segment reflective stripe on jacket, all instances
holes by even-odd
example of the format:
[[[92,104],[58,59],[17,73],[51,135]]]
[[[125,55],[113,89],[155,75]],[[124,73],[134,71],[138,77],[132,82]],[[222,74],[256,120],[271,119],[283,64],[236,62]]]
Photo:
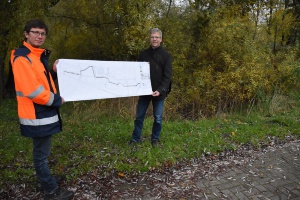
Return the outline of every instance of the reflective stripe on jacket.
[[[54,134],[61,131],[61,122],[58,109],[61,105],[61,97],[57,93],[54,82],[48,68],[48,60],[50,53],[47,49],[35,48],[28,44],[25,41],[21,47],[12,51],[11,57],[11,61],[15,84],[16,94],[18,105],[18,112],[21,130],[21,134],[27,137],[41,137]]]

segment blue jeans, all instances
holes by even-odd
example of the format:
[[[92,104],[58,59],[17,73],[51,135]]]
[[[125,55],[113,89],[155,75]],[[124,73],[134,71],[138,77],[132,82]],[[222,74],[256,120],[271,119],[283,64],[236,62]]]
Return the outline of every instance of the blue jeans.
[[[153,111],[154,122],[153,123],[152,130],[151,141],[160,139],[159,138],[159,137],[162,127],[162,117],[164,105],[164,99],[152,99],[148,97],[141,96],[138,101],[136,113],[136,118],[134,122],[134,130],[132,136],[132,140],[139,142],[141,138],[142,128],[143,130],[143,124],[146,114],[146,113],[151,101],[152,101]]]
[[[33,158],[36,175],[38,179],[41,183],[42,188],[43,188],[45,193],[50,193],[54,191],[57,187],[58,186],[55,179],[51,174],[50,170],[48,166],[48,157],[50,156],[51,146],[51,134],[50,136],[42,137],[38,138],[38,137],[33,138]]]

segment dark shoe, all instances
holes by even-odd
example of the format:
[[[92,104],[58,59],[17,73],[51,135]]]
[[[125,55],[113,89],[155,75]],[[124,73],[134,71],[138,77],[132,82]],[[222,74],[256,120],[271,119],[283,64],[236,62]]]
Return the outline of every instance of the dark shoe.
[[[65,178],[63,175],[53,175],[53,176],[58,184],[62,182]]]
[[[141,143],[141,141],[132,140],[131,139],[128,143],[129,146],[133,146]]]
[[[45,200],[69,200],[73,199],[74,195],[74,192],[67,190],[61,189],[59,186],[54,192],[49,194],[45,194],[44,199]]]
[[[55,179],[57,184],[59,185],[65,178],[64,176],[60,175],[53,175],[54,179]],[[36,185],[37,183],[37,189],[41,191],[43,190],[41,184],[39,180],[38,179]]]
[[[159,140],[152,140],[151,143],[153,148],[160,146],[159,145]]]

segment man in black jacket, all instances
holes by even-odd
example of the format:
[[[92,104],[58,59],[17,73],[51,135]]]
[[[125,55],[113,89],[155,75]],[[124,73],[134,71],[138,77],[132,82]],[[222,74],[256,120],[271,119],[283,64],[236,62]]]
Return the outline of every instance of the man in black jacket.
[[[172,78],[172,58],[171,54],[161,47],[162,38],[162,34],[161,30],[157,28],[150,29],[150,47],[147,49],[142,51],[139,56],[138,61],[145,61],[150,63],[150,73],[152,89],[153,92],[152,95],[140,96],[138,101],[136,113],[136,118],[134,122],[134,129],[132,134],[132,138],[129,144],[133,144],[137,143],[141,141],[141,135],[143,127],[144,118],[151,101],[153,108],[153,114],[154,120],[152,128],[151,143],[153,147],[158,145],[160,133],[162,128],[162,119],[164,104],[165,99],[170,89]]]

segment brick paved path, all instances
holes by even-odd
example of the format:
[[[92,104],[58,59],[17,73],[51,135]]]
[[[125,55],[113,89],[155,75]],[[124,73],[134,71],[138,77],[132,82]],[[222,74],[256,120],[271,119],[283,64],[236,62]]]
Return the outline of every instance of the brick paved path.
[[[268,199],[272,200],[283,199],[291,199],[295,200],[300,198],[300,141],[289,143],[281,147],[265,153],[259,153],[257,159],[242,167],[235,167],[226,171],[226,172],[220,174],[216,177],[211,177],[211,180],[206,180],[202,179],[197,181],[196,186],[203,189],[203,194],[198,198],[203,199],[246,199],[244,200],[253,199]]]
[[[102,179],[96,180],[94,176],[84,176],[89,179],[82,180],[77,186],[75,199],[90,199],[135,200],[208,200],[218,200],[222,199],[229,200],[293,200],[300,199],[300,140],[285,143],[273,144],[260,151],[248,148],[238,150],[234,153],[220,158],[216,157],[212,159],[205,157],[190,163],[185,163],[165,170],[140,173],[135,176],[128,179],[115,178],[111,180],[102,181]],[[107,196],[99,197],[99,188],[105,187],[108,191]]]
[[[201,158],[194,162],[180,165],[161,171],[152,171],[144,173],[139,173],[135,176],[128,179],[115,177],[104,179],[93,172],[92,174],[84,175],[74,186],[69,188],[76,192],[74,200],[96,200],[100,199],[121,200],[153,200],[157,199],[162,200],[218,200],[222,199],[229,200],[284,200],[288,199],[293,200],[300,199],[300,140],[296,140],[285,144],[271,145],[261,152],[246,148],[243,155],[243,149],[235,154],[229,154],[229,157],[223,155],[225,159],[218,159],[217,157],[213,159]],[[26,189],[25,184],[20,186],[16,185],[11,187],[11,198],[5,198],[6,193],[0,188],[0,199],[42,199],[42,193],[36,193],[36,190]]]

